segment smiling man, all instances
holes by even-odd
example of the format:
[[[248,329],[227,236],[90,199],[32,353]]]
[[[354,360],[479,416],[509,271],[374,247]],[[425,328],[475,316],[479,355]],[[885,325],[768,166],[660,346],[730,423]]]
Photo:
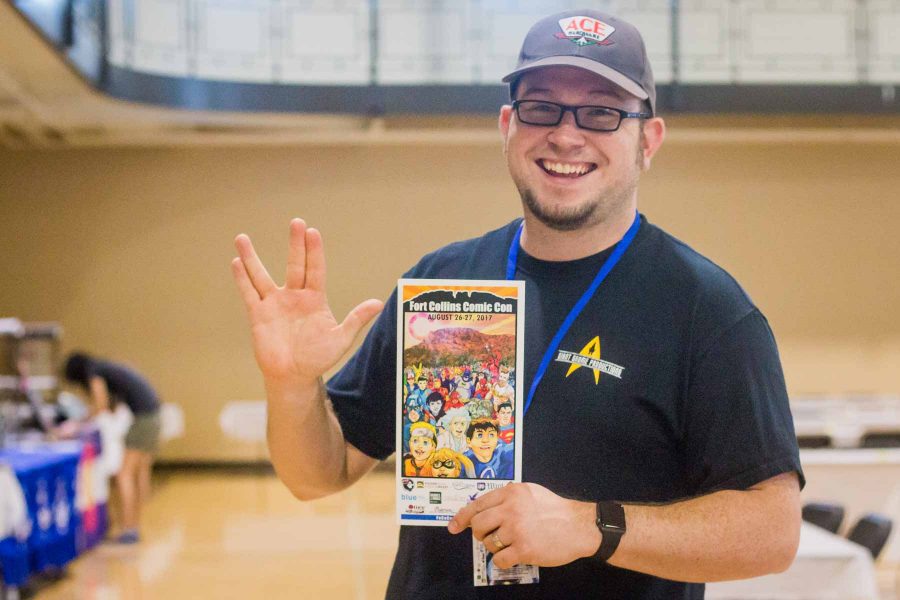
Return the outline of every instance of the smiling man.
[[[766,319],[732,276],[638,214],[638,183],[665,139],[665,124],[657,114],[654,79],[639,31],[622,19],[592,10],[574,10],[541,19],[526,35],[516,68],[503,80],[510,84],[511,103],[500,110],[499,127],[509,171],[521,198],[523,218],[476,239],[453,244],[429,254],[403,276],[410,278],[520,279],[526,281],[525,366],[515,377],[526,391],[539,382],[516,421],[523,439],[523,482],[485,492],[458,513],[447,528],[403,527],[387,594],[388,598],[557,598],[702,599],[705,582],[756,576],[787,569],[797,549],[800,523],[799,492],[803,479],[777,347]],[[325,270],[321,236],[299,219],[292,221],[286,284],[279,288],[264,269],[246,236],[238,236],[233,272],[249,312],[256,356],[265,378],[269,402],[269,447],[278,475],[299,499],[312,499],[344,489],[394,452],[396,293],[384,309],[377,299],[361,303],[339,325],[324,296]],[[540,582],[493,589],[473,588],[471,531],[487,548],[499,569],[525,563],[540,566]],[[321,378],[348,350],[356,333],[381,310],[362,347],[326,386]],[[486,428],[470,442],[472,456],[495,456],[496,429]]]

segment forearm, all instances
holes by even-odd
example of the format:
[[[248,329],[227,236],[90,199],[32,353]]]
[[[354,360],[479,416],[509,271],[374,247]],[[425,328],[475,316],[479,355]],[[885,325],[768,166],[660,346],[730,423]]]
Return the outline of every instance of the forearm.
[[[676,503],[658,506],[625,505],[627,532],[609,563],[616,566],[674,580],[694,582],[706,582],[754,577],[787,569],[794,557],[799,539],[800,511],[796,478],[792,472],[769,480],[764,489],[751,489],[743,491],[723,491]]]
[[[89,381],[88,388],[91,401],[90,412],[90,416],[93,417],[99,414],[110,410],[110,403],[109,392],[105,380],[99,377],[94,377]]]
[[[344,489],[356,480],[367,468],[360,473],[358,468],[351,469],[348,463],[348,452],[338,420],[334,414],[323,383],[321,379],[306,383],[279,384],[267,382],[266,387],[268,403],[267,437],[271,460],[279,477],[296,497],[305,500],[315,499]]]

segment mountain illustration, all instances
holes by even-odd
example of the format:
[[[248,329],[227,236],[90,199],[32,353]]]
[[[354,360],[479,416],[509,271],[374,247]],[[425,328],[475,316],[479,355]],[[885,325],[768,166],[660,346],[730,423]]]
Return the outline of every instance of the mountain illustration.
[[[422,364],[426,366],[456,366],[464,364],[479,363],[493,358],[498,351],[502,362],[507,363],[513,362],[515,354],[515,335],[487,335],[470,328],[448,328],[430,332],[421,343],[404,351],[404,365]]]

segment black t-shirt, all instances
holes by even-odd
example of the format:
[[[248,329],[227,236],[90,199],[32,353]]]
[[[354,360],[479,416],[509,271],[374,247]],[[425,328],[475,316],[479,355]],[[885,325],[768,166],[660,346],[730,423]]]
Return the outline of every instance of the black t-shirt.
[[[134,415],[154,413],[159,410],[160,404],[159,399],[154,389],[142,375],[133,369],[124,365],[101,359],[92,359],[87,375],[87,380],[95,376],[101,377],[105,382],[108,390],[111,395],[124,402]]]
[[[562,496],[588,501],[669,502],[724,489],[743,489],[783,472],[802,471],[778,353],[768,322],[728,273],[644,219],[632,244],[582,312],[561,343],[559,350],[599,358],[609,366],[603,371],[552,359],[525,416],[515,415],[523,425],[523,480],[542,485]],[[403,527],[387,594],[388,598],[649,598],[703,598],[704,585],[669,581],[607,565],[593,559],[582,559],[560,567],[540,569],[540,584],[475,589],[472,583],[471,534],[453,536],[440,527]],[[396,291],[358,352],[327,386],[347,441],[374,458],[385,459],[395,451]],[[611,252],[566,262],[539,261],[520,250],[516,278],[525,280],[525,378],[517,383],[527,392],[539,362],[562,322]],[[519,221],[477,239],[453,244],[424,257],[405,278],[504,279],[508,250]]]

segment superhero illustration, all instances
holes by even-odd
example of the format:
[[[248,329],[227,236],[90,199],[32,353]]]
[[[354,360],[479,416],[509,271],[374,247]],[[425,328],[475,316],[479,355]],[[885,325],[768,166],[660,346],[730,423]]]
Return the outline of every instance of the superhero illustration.
[[[508,444],[512,444],[515,433],[515,424],[513,418],[513,407],[511,403],[507,401],[500,404],[497,410],[497,415],[499,435],[500,440]]]

